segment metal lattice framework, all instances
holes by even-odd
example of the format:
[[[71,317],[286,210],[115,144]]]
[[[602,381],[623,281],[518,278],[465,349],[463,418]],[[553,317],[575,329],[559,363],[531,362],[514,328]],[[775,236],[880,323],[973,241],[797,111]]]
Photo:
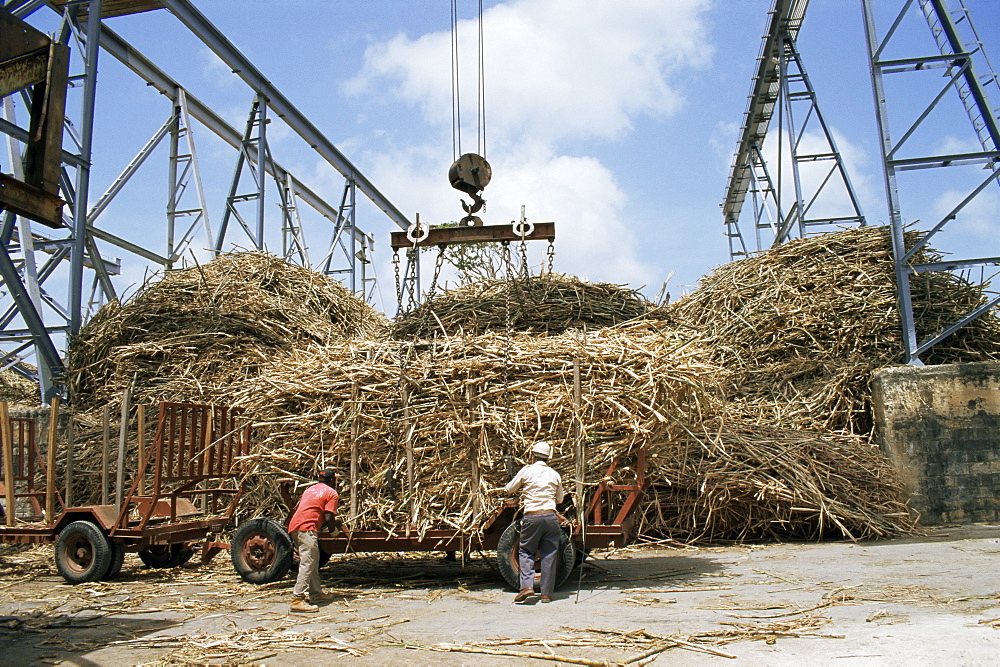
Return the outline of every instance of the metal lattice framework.
[[[906,0],[882,33],[877,29],[875,9],[869,0],[862,0],[882,159],[891,226],[899,309],[907,364],[921,365],[920,355],[968,323],[997,307],[1000,297],[990,286],[1000,262],[1000,242],[994,234],[992,243],[977,243],[977,249],[993,256],[965,257],[953,252],[946,261],[918,264],[913,257],[933,239],[939,247],[960,229],[975,200],[992,184],[1000,184],[1000,124],[987,96],[998,92],[1000,86],[963,0],[953,3],[951,12],[943,0]],[[982,283],[992,295],[981,305],[938,332],[916,332],[910,288],[910,277],[927,272],[959,272],[967,279]],[[931,220],[920,227],[917,220],[908,223],[903,212],[904,198],[900,187],[902,178],[929,169],[963,170],[965,188],[955,204],[942,216],[919,216]],[[931,77],[936,83],[926,100],[907,99],[904,105],[897,99],[891,116],[887,80],[890,76]],[[937,114],[942,114],[950,133],[965,127],[981,150],[941,153],[938,145],[939,131],[925,131]],[[934,39],[924,52],[913,54],[911,43],[900,44],[906,20],[926,23]],[[956,93],[967,117],[963,123],[961,112],[949,111],[942,102]],[[903,232],[915,230],[917,239],[907,245]],[[892,48],[902,48],[907,54],[888,56]],[[910,116],[909,124],[899,124],[899,116]],[[911,216],[915,208],[910,190]]]
[[[819,233],[841,227],[865,224],[865,219],[832,132],[825,121],[796,43],[809,0],[775,0],[758,60],[758,70],[753,80],[747,108],[722,207],[731,258],[736,259],[811,233]],[[770,167],[765,156],[764,144],[775,114],[777,119],[775,156]],[[739,223],[744,216],[750,218],[754,235],[748,239]],[[751,205],[749,211],[744,211],[748,197]]]
[[[963,257],[964,253],[941,247],[951,254],[946,261],[916,264],[913,257],[933,239],[940,244],[973,208],[972,203],[993,183],[1000,184],[1000,135],[996,109],[990,106],[989,95],[1000,95],[1000,84],[964,0],[901,0],[884,33],[876,30],[875,2],[861,0],[864,19],[892,237],[898,300],[906,363],[921,364],[920,355],[973,320],[997,308],[1000,298],[993,285],[1000,260],[1000,248],[986,250],[993,256]],[[809,0],[774,0],[725,197],[722,205],[731,258],[737,259],[796,237],[866,222],[832,133],[824,120],[796,44]],[[910,290],[911,276],[936,271],[948,271],[985,286],[987,301],[938,332],[916,332]],[[911,195],[909,221],[904,216],[899,181],[902,174],[943,167],[972,169],[963,193],[945,215],[925,214]],[[885,80],[888,75],[937,76],[937,85],[925,100],[915,98],[911,87],[904,96],[890,99]],[[970,141],[982,149],[943,154],[938,148],[943,136],[963,127],[969,129]],[[928,51],[891,58],[887,54],[897,41],[912,49],[914,32],[929,27]],[[778,115],[776,166],[765,158],[764,142],[774,115]],[[740,226],[741,216],[752,218],[753,238],[747,238]],[[943,100],[955,94],[962,105],[947,109]],[[917,240],[906,246],[903,231],[918,231]],[[921,194],[926,200],[928,188],[945,189],[942,183],[924,184]],[[813,178],[804,178],[805,165],[813,165]],[[891,125],[902,117],[910,117],[909,124]],[[877,10],[885,11],[888,3],[877,3]],[[921,218],[932,221],[918,227]],[[815,166],[826,165],[817,174]]]
[[[411,223],[294,105],[187,0],[97,0],[74,2],[63,0],[7,0],[0,13],[28,25],[47,8],[58,13],[61,25],[53,44],[70,46],[71,84],[82,91],[80,109],[67,111],[65,127],[59,124],[63,147],[57,160],[59,196],[65,203],[59,216],[55,189],[41,202],[53,207],[46,230],[38,227],[39,216],[23,215],[8,205],[0,227],[0,276],[3,280],[1,300],[0,368],[13,368],[39,382],[43,399],[60,394],[63,366],[59,343],[72,336],[100,305],[120,295],[114,279],[121,273],[122,261],[103,256],[117,252],[165,270],[182,267],[195,242],[216,254],[238,246],[278,252],[266,242],[280,234],[280,253],[287,259],[340,277],[352,291],[368,298],[375,286],[367,272],[374,239],[359,228],[356,219],[358,189],[394,223],[405,230]],[[166,8],[244,81],[254,95],[245,130],[240,132],[102,22],[106,18]],[[162,123],[92,206],[91,184],[98,63],[101,52],[115,58],[168,100],[169,106]],[[169,150],[169,179],[162,241],[155,240],[147,229],[137,229],[132,241],[101,227],[101,215],[164,141]],[[273,159],[266,132],[272,113],[346,179],[339,203],[329,203]],[[219,228],[213,228],[196,148],[196,136],[208,130],[237,151],[234,172]],[[42,85],[32,81],[33,86],[0,92],[5,97],[0,129],[6,137],[14,177],[2,185],[17,186],[21,165],[30,160],[34,125],[31,91]],[[306,240],[305,211],[320,220],[325,240]],[[19,117],[15,104],[20,95],[28,111]],[[65,300],[55,295],[65,288]]]

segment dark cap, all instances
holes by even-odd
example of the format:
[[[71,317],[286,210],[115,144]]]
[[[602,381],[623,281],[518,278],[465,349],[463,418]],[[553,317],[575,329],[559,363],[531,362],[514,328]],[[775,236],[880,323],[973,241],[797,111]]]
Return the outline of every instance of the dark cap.
[[[318,479],[325,482],[331,482],[335,480],[335,478],[339,476],[335,468],[327,467],[320,471],[317,476]]]

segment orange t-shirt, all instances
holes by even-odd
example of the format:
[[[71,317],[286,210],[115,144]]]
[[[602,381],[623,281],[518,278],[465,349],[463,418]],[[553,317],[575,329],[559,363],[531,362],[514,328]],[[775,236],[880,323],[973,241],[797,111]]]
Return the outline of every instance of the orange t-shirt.
[[[291,519],[288,528],[289,532],[296,531],[317,531],[325,522],[325,512],[336,513],[339,503],[339,495],[337,491],[321,481],[308,488],[303,494]]]

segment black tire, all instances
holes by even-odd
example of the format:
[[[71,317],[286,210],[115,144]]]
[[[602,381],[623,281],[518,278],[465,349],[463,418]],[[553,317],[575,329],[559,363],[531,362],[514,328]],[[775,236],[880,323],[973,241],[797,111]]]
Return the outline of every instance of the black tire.
[[[125,545],[119,540],[111,538],[110,542],[112,550],[112,555],[108,570],[101,579],[105,581],[115,580],[120,573],[125,557]]]
[[[231,557],[234,568],[244,581],[255,584],[265,584],[280,580],[286,575],[292,564],[292,544],[288,533],[279,522],[268,518],[255,518],[240,524],[234,535],[231,547]]]
[[[69,584],[74,584],[98,581],[108,572],[113,557],[112,546],[108,538],[100,528],[90,521],[78,520],[69,524],[59,533],[55,547],[55,559],[58,572]]]
[[[519,561],[518,553],[521,523],[519,519],[508,526],[502,534],[498,543],[497,554],[497,561],[499,569],[506,583],[514,590],[519,590],[520,586]],[[556,583],[556,589],[565,583],[576,565],[576,551],[567,533],[563,531],[560,539]],[[539,582],[539,576],[536,571],[535,580],[536,588]]]
[[[167,545],[154,545],[138,552],[139,559],[148,567],[156,569],[165,569],[179,566],[188,561],[195,551],[186,543],[175,543]]]

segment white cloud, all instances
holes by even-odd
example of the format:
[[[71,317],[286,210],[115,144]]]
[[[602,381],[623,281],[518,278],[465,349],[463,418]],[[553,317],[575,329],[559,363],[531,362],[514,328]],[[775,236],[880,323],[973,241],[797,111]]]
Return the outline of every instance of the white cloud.
[[[708,3],[704,0],[663,0],[593,1],[583,8],[573,0],[518,0],[492,7],[484,13],[487,134],[505,145],[526,140],[550,143],[565,139],[616,138],[630,130],[635,114],[663,115],[675,112],[684,99],[666,77],[680,68],[705,64],[711,51],[703,42],[702,14]],[[403,35],[369,46],[362,71],[344,87],[353,94],[376,90],[421,108],[427,121],[438,126],[451,124],[450,32],[438,32],[411,39]],[[474,138],[476,83],[476,26],[469,20],[460,24],[461,92],[469,107],[463,109],[463,128]]]

